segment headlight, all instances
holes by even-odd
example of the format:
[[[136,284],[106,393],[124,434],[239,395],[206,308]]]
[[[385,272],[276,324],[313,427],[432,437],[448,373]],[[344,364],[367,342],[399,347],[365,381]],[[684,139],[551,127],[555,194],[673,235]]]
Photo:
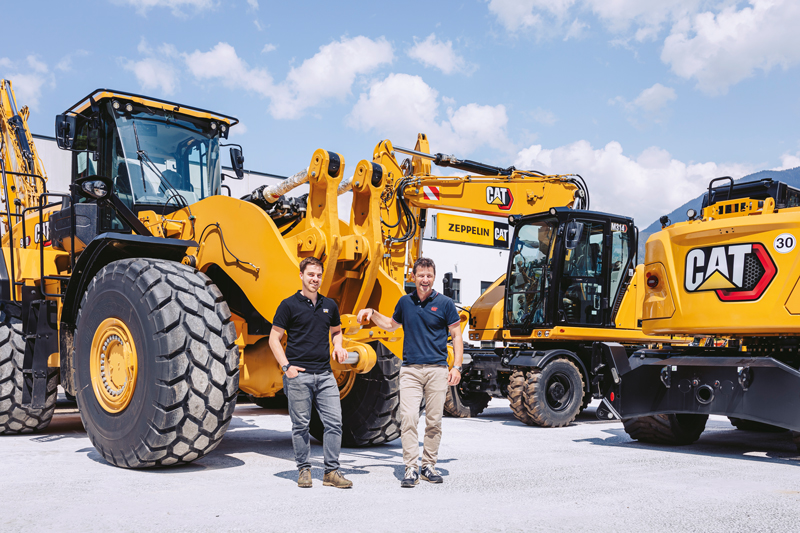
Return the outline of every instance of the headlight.
[[[85,192],[95,198],[102,198],[106,196],[109,192],[106,184],[102,181],[98,180],[92,181],[87,181],[82,184],[82,187]]]

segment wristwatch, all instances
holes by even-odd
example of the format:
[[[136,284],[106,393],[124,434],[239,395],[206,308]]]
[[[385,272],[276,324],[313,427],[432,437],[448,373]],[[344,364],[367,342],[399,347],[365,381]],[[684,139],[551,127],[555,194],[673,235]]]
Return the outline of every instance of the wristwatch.
[[[454,366],[453,368],[457,370],[460,373],[462,373],[462,366]]]
[[[281,370],[285,373],[286,373],[290,367],[291,365],[289,364],[287,364],[283,366],[282,365]]]

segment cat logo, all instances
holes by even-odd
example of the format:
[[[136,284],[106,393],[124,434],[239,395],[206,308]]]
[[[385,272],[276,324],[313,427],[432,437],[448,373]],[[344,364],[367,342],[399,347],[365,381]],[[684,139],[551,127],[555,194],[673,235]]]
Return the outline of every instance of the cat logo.
[[[491,205],[495,205],[502,210],[509,210],[513,203],[513,196],[509,188],[490,186],[486,188],[486,202]]]
[[[763,245],[758,243],[698,248],[690,250],[686,257],[685,288],[688,292],[715,291],[721,301],[731,302],[754,301],[761,297],[777,273],[777,268]]]
[[[509,229],[500,227],[495,227],[494,236],[495,241],[507,242]]]

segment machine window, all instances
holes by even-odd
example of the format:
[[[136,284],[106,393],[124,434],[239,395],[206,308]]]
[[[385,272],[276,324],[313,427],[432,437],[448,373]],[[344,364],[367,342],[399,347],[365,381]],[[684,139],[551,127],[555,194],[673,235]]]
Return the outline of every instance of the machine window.
[[[559,286],[559,320],[569,324],[585,324],[602,325],[602,300],[608,296],[603,292],[605,266],[603,262],[604,252],[604,223],[586,221],[575,249],[565,251],[562,274]]]
[[[550,285],[548,271],[552,259],[554,234],[557,222],[554,218],[521,226],[518,230],[512,248],[506,304],[507,323],[523,326],[544,325],[547,294]]]

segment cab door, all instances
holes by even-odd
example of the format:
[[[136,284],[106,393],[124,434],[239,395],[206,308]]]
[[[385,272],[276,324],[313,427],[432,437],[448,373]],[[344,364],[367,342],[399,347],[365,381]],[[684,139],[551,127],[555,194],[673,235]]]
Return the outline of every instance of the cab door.
[[[573,218],[565,224],[564,242],[561,248],[562,258],[559,267],[558,286],[556,292],[556,322],[565,325],[588,327],[605,327],[609,325],[609,277],[610,267],[609,224],[607,220],[592,218]]]

